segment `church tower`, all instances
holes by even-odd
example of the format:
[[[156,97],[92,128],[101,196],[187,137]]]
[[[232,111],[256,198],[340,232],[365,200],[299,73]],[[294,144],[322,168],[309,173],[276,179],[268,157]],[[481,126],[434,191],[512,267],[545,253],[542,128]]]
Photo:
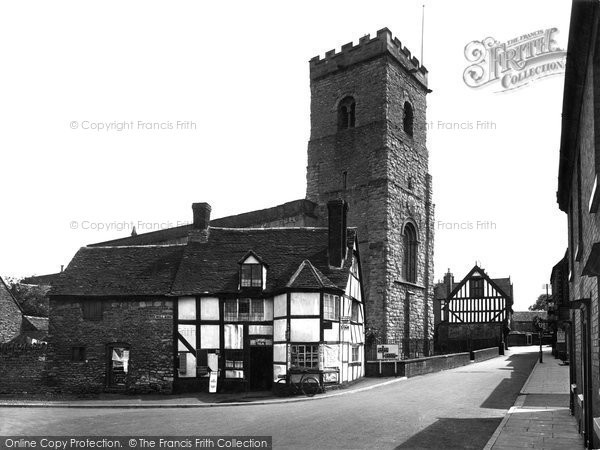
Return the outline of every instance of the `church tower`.
[[[358,227],[363,276],[365,280],[366,316],[368,326],[377,329],[381,342],[400,343],[415,339],[431,339],[433,334],[433,242],[434,214],[432,200],[431,177],[428,172],[428,151],[426,147],[426,111],[427,71],[387,28],[378,31],[376,37],[364,36],[356,46],[349,42],[337,53],[333,50],[326,53],[324,60],[317,56],[310,60],[311,104],[311,134],[308,146],[307,199],[323,206],[331,199],[345,199],[348,203],[348,225]],[[427,355],[429,348],[424,343],[421,351]]]

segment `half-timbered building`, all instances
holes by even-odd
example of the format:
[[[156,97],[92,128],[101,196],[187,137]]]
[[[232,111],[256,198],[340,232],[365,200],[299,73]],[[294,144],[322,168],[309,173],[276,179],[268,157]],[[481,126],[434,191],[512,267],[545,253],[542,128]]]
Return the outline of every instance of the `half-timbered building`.
[[[205,203],[194,204],[194,225],[185,244],[125,246],[98,246],[81,248],[55,285],[50,296],[50,326],[56,351],[55,371],[65,390],[77,389],[85,392],[121,390],[133,392],[208,390],[210,375],[216,374],[219,388],[268,390],[275,381],[297,369],[314,371],[325,384],[339,384],[355,380],[364,375],[364,315],[359,252],[356,229],[346,227],[346,202],[329,201],[329,226],[325,228],[299,227],[269,228],[210,228],[210,206]]]
[[[461,282],[455,284],[453,276],[449,271],[445,276],[443,281],[436,286],[435,316],[435,346],[437,352],[460,351],[469,351],[496,346],[504,348],[509,328],[509,324],[513,301],[513,288],[509,278],[491,279],[481,267],[476,264]]]

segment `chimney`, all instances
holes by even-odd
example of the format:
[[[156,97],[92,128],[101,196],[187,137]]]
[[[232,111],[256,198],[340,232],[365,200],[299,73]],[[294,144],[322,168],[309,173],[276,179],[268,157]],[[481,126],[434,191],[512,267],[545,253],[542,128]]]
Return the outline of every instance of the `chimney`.
[[[205,242],[208,240],[209,226],[210,222],[211,206],[207,203],[192,203],[193,217],[193,223],[192,230],[190,233],[190,240],[194,242]]]
[[[346,239],[347,219],[347,214],[348,206],[346,202],[340,199],[329,201],[327,205],[328,209],[328,251],[329,265],[333,267],[342,267],[346,255],[347,245]]]
[[[451,274],[450,269],[448,269],[448,271],[444,276],[444,283],[446,287],[446,292],[447,292],[446,296],[450,294],[454,287],[454,277],[452,273]]]

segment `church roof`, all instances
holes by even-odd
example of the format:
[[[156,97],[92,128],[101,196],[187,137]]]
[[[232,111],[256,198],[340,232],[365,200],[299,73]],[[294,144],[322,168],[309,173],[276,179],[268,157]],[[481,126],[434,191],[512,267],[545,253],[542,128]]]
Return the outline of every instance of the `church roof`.
[[[317,206],[314,202],[304,199],[300,199],[272,207],[211,220],[210,227],[235,228],[242,228],[257,227],[274,222],[289,219],[300,216],[310,217],[316,220],[315,209]],[[187,224],[176,227],[167,228],[151,232],[138,234],[108,241],[91,244],[88,247],[105,246],[146,245],[155,245],[171,243],[178,240],[184,244],[192,228],[192,224]]]

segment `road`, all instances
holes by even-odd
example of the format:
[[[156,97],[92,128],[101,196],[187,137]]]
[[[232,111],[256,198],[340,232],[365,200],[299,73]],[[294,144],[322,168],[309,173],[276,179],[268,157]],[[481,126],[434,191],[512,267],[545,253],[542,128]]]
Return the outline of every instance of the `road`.
[[[348,448],[357,449],[375,448],[390,449],[447,449],[451,448],[482,449],[507,411],[511,407],[534,365],[537,354],[533,347],[511,349],[506,356],[460,368],[414,378],[360,392],[329,398],[295,403],[182,409],[76,409],[54,408],[0,408],[0,435],[250,435],[257,436],[273,435],[273,448],[298,449],[312,448],[319,449]]]

